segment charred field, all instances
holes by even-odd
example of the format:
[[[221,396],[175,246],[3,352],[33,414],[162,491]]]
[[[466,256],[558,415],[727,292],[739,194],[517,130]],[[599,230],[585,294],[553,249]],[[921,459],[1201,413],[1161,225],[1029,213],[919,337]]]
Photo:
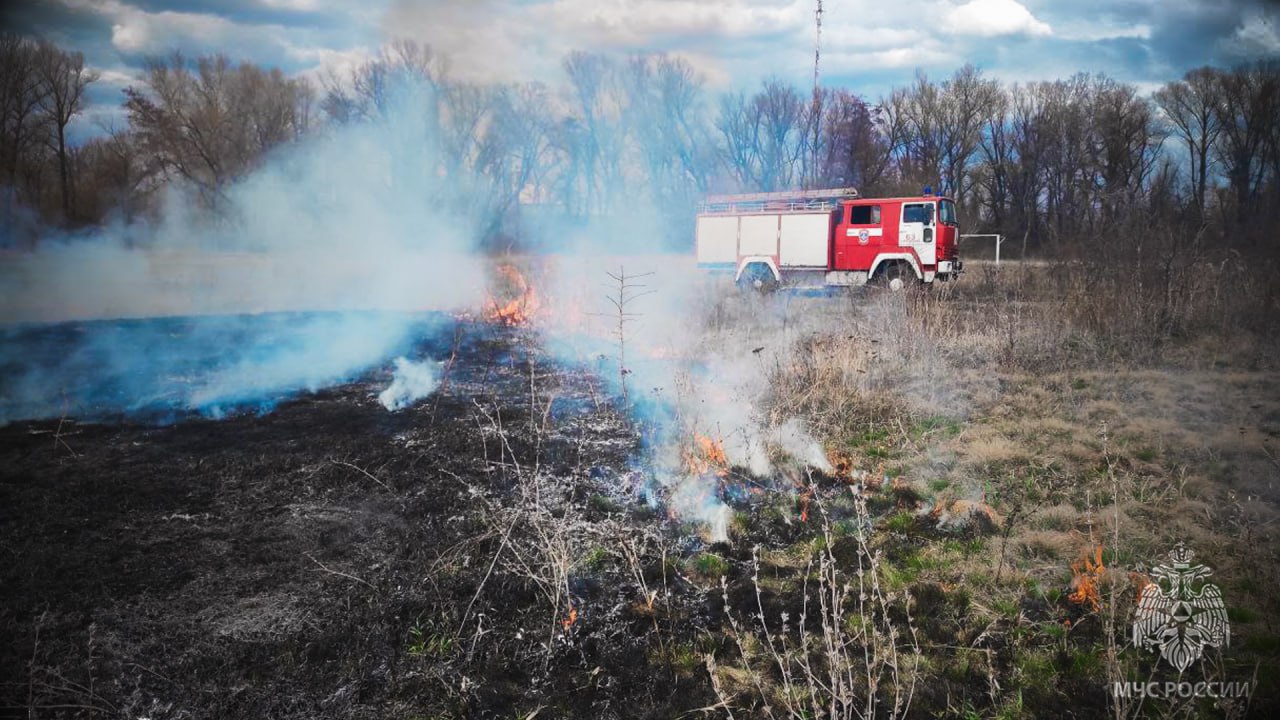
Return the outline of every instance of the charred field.
[[[625,619],[591,632],[546,636],[550,616],[539,607],[537,578],[485,570],[500,542],[537,543],[508,526],[502,539],[484,517],[519,494],[519,476],[530,471],[557,478],[555,504],[581,509],[584,523],[616,515],[626,503],[613,497],[639,437],[629,422],[612,411],[592,375],[548,364],[516,329],[460,322],[414,349],[447,362],[442,385],[430,399],[400,413],[389,413],[375,399],[391,373],[377,370],[352,382],[289,399],[265,413],[243,408],[222,419],[167,414],[84,424],[68,419],[13,423],[3,429],[4,616],[4,707],[57,715],[251,717],[413,716],[426,705],[497,714],[535,693],[571,707],[580,668],[587,660],[611,668],[594,702],[625,704],[652,691],[626,680],[645,631],[633,633]],[[573,581],[585,628],[596,609],[622,604],[622,588],[601,575]],[[450,658],[465,651],[473,688],[457,687]]]
[[[789,717],[1268,717],[1277,699],[1276,519],[1280,513],[1274,443],[1280,431],[1268,334],[1238,335],[1230,351],[1205,329],[1149,355],[1147,341],[1065,311],[1080,306],[1068,283],[1016,265],[928,293],[745,297],[714,287],[701,300],[686,347],[648,347],[637,330],[624,363],[606,345],[568,354],[536,326],[446,318],[422,324],[396,353],[437,364],[435,390],[392,413],[378,399],[396,375],[387,357],[348,378],[259,401],[179,412],[158,402],[129,412],[10,421],[0,433],[0,713],[23,717],[218,718]],[[1182,676],[1128,641],[1137,587],[1178,540],[1213,569],[1232,620],[1232,639]],[[1250,684],[1245,698],[1116,699],[1112,682],[1180,679]],[[25,340],[54,353],[70,325]],[[652,363],[682,368],[653,374]]]

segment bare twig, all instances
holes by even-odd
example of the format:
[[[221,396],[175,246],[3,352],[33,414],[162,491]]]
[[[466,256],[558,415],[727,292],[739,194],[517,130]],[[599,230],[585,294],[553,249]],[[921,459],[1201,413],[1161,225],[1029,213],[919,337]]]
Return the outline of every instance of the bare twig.
[[[307,552],[302,554],[316,564],[322,570],[328,573],[349,579],[360,583],[372,589],[377,590],[374,586],[365,580],[343,572],[334,570],[326,566]]]
[[[331,463],[353,469],[361,473],[381,486],[389,492],[395,493],[390,486],[366,470],[348,462],[328,458]]]

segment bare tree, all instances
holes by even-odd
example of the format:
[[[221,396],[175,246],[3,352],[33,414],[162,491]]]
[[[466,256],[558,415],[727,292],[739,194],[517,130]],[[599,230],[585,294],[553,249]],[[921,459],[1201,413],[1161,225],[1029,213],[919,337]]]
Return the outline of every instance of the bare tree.
[[[25,173],[34,163],[33,151],[38,147],[45,129],[46,119],[41,112],[45,89],[40,82],[37,67],[40,61],[40,48],[34,41],[9,33],[0,33],[0,169],[4,174],[3,195],[3,225],[9,233],[15,229],[22,199],[20,192],[25,188],[27,197],[33,195],[38,188],[28,184],[22,188]]]
[[[278,69],[266,70],[246,62],[234,67],[224,55],[197,58],[194,73],[180,53],[165,59],[150,59],[147,64],[147,91],[131,87],[126,90],[126,109],[150,171],[177,176],[193,185],[210,208],[217,209],[227,185],[256,167],[266,152],[305,133],[313,93],[305,81],[286,78]]]
[[[981,163],[974,180],[983,197],[983,202],[993,226],[1007,233],[1009,229],[1007,224],[1013,192],[1013,177],[1017,168],[1013,124],[1010,119],[1010,94],[1002,89],[993,102],[979,146]]]
[[[1180,138],[1186,143],[1189,157],[1189,176],[1197,217],[1203,221],[1211,160],[1211,150],[1216,143],[1222,128],[1217,111],[1220,101],[1218,95],[1220,87],[1219,71],[1207,66],[1187,72],[1181,80],[1172,82],[1155,92],[1154,98]]]
[[[1267,168],[1265,154],[1269,147],[1275,118],[1280,114],[1280,73],[1274,63],[1259,63],[1235,68],[1231,72],[1219,74],[1217,112],[1221,125],[1215,155],[1224,168],[1236,205],[1236,221],[1243,224],[1250,220],[1257,210],[1258,199]]]
[[[761,109],[742,92],[724,94],[720,99],[719,113],[715,124],[721,135],[723,162],[740,189],[759,187],[758,168],[760,161],[759,144],[760,122],[759,113]]]
[[[555,161],[551,140],[554,122],[549,112],[548,90],[542,84],[534,83],[497,88],[492,94],[491,107],[492,117],[478,147],[477,168],[489,181],[490,190],[486,195],[489,199],[490,234],[496,233],[504,219],[519,207],[522,197],[541,199],[544,193],[543,182]]]
[[[887,167],[889,159],[886,144],[876,131],[875,111],[860,97],[846,90],[824,89],[820,106],[822,111],[820,143],[814,185],[821,187],[855,186],[866,192],[874,192]]]
[[[1152,104],[1138,95],[1135,87],[1106,78],[1099,77],[1092,88],[1091,125],[1094,131],[1097,172],[1101,180],[1099,205],[1103,209],[1104,219],[1112,219],[1136,204],[1156,163],[1158,150],[1164,138],[1155,121]]]
[[[85,89],[100,78],[100,73],[85,68],[83,55],[78,52],[66,52],[47,42],[41,42],[35,67],[41,89],[41,105],[52,126],[53,144],[57,159],[62,212],[65,221],[71,214],[71,187],[66,130],[72,119],[83,110]]]
[[[572,111],[562,124],[558,140],[570,166],[563,179],[562,190],[566,198],[565,207],[575,214],[586,215],[603,213],[612,208],[614,195],[620,191],[624,133],[621,121],[625,99],[618,90],[617,69],[612,59],[600,54],[575,51],[564,58],[563,68],[569,79],[569,94]]]
[[[762,89],[755,97],[754,101],[759,108],[760,128],[760,189],[767,192],[790,188],[800,177],[798,164],[804,152],[804,131],[806,120],[806,107],[799,93],[794,87],[773,79],[766,80]]]
[[[967,64],[944,83],[932,83],[923,73],[918,73],[912,87],[893,90],[887,102],[887,113],[896,132],[901,133],[898,159],[903,180],[912,185],[939,183],[939,189],[963,203],[968,187],[968,167],[981,141],[984,128],[999,98],[999,87],[995,82],[981,78],[980,71]]]
[[[706,191],[711,154],[706,146],[711,142],[701,118],[701,81],[686,60],[661,55],[633,56],[623,68],[622,83],[627,99],[627,111],[624,117],[629,143],[645,172],[644,177],[649,195],[660,206],[679,206],[690,216],[695,197]]]
[[[406,39],[399,39],[381,49],[376,57],[354,68],[344,77],[330,73],[321,80],[322,97],[319,106],[331,120],[341,123],[389,119],[394,110],[393,103],[408,101],[410,92],[423,91],[425,106],[419,109],[436,119],[449,85],[449,64],[446,57],[436,54],[430,46]]]
[[[941,98],[943,117],[939,127],[940,135],[937,143],[942,161],[942,189],[952,195],[962,205],[968,192],[968,167],[981,141],[984,128],[1001,101],[999,87],[995,81],[983,79],[979,70],[971,65],[965,65],[944,84]]]

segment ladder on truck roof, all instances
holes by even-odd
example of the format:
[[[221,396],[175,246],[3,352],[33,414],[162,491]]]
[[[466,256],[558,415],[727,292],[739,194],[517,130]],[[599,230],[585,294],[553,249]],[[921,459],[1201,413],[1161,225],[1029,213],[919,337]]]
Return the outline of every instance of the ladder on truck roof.
[[[816,190],[739,194],[709,195],[698,207],[699,213],[730,213],[823,210],[834,210],[839,200],[850,200],[858,197],[858,191],[853,187]]]

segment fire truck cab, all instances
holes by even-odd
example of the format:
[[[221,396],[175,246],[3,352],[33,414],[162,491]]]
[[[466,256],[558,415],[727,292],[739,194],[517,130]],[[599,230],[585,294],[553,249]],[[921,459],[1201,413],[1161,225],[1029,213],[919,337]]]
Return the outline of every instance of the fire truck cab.
[[[831,190],[712,196],[703,203],[697,218],[697,259],[700,266],[711,270],[732,271],[738,284],[764,289],[785,285],[805,287],[824,286],[856,286],[877,281],[896,291],[911,283],[927,283],[955,278],[963,267],[955,248],[960,235],[954,201],[927,193],[918,197],[860,198],[851,187]]]

